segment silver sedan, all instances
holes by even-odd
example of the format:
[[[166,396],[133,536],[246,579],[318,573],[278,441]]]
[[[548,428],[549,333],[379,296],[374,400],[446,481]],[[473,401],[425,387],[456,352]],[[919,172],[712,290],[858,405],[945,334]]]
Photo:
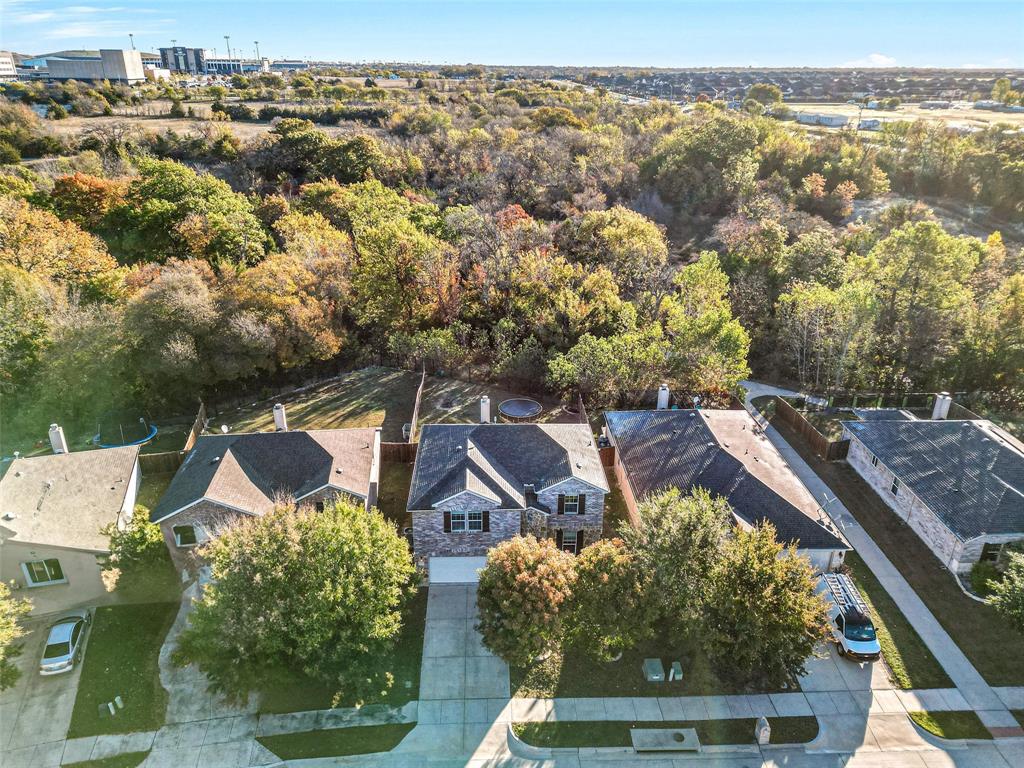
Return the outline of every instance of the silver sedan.
[[[91,613],[87,610],[80,610],[68,614],[62,617],[51,626],[43,652],[39,670],[41,675],[52,675],[64,673],[72,670],[76,662],[80,660],[88,628],[91,622]]]

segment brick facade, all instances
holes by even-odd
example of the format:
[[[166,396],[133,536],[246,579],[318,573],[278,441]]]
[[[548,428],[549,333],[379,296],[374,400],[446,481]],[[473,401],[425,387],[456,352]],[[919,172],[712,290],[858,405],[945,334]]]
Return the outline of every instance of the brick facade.
[[[584,543],[596,541],[602,533],[605,494],[592,486],[570,478],[537,494],[538,505],[551,509],[550,513],[535,509],[492,509],[492,502],[470,492],[463,492],[446,500],[434,510],[412,510],[413,546],[417,562],[423,564],[430,556],[481,556],[497,544],[521,534],[532,534],[538,537],[556,537],[559,531],[584,531]],[[481,511],[489,511],[489,532],[444,532],[444,512]],[[557,514],[559,494],[585,496],[584,514]]]
[[[210,501],[202,500],[194,505],[161,521],[159,524],[173,563],[179,571],[188,571],[192,573],[202,564],[202,560],[197,554],[198,546],[178,547],[172,528],[179,526],[201,526],[210,538],[215,538],[220,530],[242,518],[247,517],[247,513]],[[327,487],[301,499],[300,506],[306,506],[329,500],[343,494],[339,489]]]

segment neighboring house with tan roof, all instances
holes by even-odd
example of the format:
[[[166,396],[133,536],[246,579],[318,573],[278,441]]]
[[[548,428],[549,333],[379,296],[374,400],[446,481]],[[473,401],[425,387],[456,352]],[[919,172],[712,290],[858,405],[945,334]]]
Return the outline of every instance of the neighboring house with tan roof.
[[[21,594],[33,601],[33,613],[43,614],[98,602],[108,593],[99,563],[109,554],[109,539],[100,530],[112,522],[122,528],[131,519],[141,478],[137,445],[14,459],[0,483],[0,578],[23,589]]]
[[[698,486],[729,501],[736,524],[747,529],[764,522],[772,522],[780,542],[795,543],[800,553],[808,558],[816,569],[823,571],[839,567],[850,548],[806,488],[746,410],[661,410],[605,412],[607,438],[615,449],[615,470],[631,519],[636,521],[638,504],[652,494],[674,487],[686,493]]]
[[[377,503],[380,457],[380,428],[348,429],[268,432],[200,436],[151,514],[151,521],[160,525],[173,560],[179,569],[192,566],[194,549],[216,535],[219,529],[242,516],[261,516],[274,509],[277,503],[290,500],[300,505],[321,505],[327,500],[344,495],[360,500],[368,510]]]
[[[488,550],[500,542],[524,533],[553,538],[559,547],[575,553],[601,536],[605,498],[610,489],[589,424],[430,424],[422,426],[407,507],[411,514],[414,555],[421,565],[429,564],[431,582],[441,580],[442,571],[451,574],[450,580],[472,581]]]

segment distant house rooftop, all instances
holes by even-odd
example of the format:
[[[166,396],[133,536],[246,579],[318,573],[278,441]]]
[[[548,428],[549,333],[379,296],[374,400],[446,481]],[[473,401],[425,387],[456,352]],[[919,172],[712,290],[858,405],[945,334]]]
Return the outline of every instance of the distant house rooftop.
[[[502,509],[523,509],[532,504],[527,496],[527,485],[537,492],[570,478],[579,479],[607,493],[608,485],[590,426],[585,424],[427,424],[420,431],[419,444],[408,504],[410,510],[425,510],[457,494],[468,490],[492,501]]]
[[[0,539],[60,547],[101,551],[109,551],[109,539],[99,532],[104,526],[117,521],[128,493],[139,452],[138,445],[14,459],[0,483]]]
[[[631,488],[638,501],[661,490],[674,487],[686,491],[698,487],[727,499],[737,517],[751,527],[767,520],[774,525],[780,542],[798,542],[801,549],[845,550],[849,548],[838,536],[819,522],[819,506],[746,411],[686,410],[610,411],[604,415],[620,461],[628,476]]]
[[[365,499],[369,490],[375,432],[373,428],[351,429],[292,431],[201,436],[150,515],[153,522],[160,521],[202,500],[208,500],[252,514],[263,514],[273,509],[278,498],[291,497],[297,500],[316,491],[329,486]]]
[[[906,410],[895,408],[855,408],[851,410],[861,421],[907,421],[915,419],[914,415]]]
[[[985,534],[1024,533],[1024,455],[990,423],[983,421],[917,420],[907,421],[843,422],[843,426],[855,438],[927,506],[959,539],[966,540]]]

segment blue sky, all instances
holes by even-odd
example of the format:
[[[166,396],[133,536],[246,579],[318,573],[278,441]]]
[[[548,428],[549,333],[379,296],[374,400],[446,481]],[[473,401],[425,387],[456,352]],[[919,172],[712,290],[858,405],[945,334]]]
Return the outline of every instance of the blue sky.
[[[765,0],[618,0],[303,0],[131,0],[86,6],[87,0],[0,0],[0,47],[34,55],[64,48],[128,47],[128,32],[134,33],[138,48],[152,51],[176,38],[177,44],[226,50],[223,35],[231,35],[231,45],[250,56],[258,39],[261,54],[281,58],[337,59],[347,61],[416,61],[446,63],[667,66],[922,66],[1024,68],[1024,1],[964,2],[957,0],[857,0],[798,0],[790,3]]]

